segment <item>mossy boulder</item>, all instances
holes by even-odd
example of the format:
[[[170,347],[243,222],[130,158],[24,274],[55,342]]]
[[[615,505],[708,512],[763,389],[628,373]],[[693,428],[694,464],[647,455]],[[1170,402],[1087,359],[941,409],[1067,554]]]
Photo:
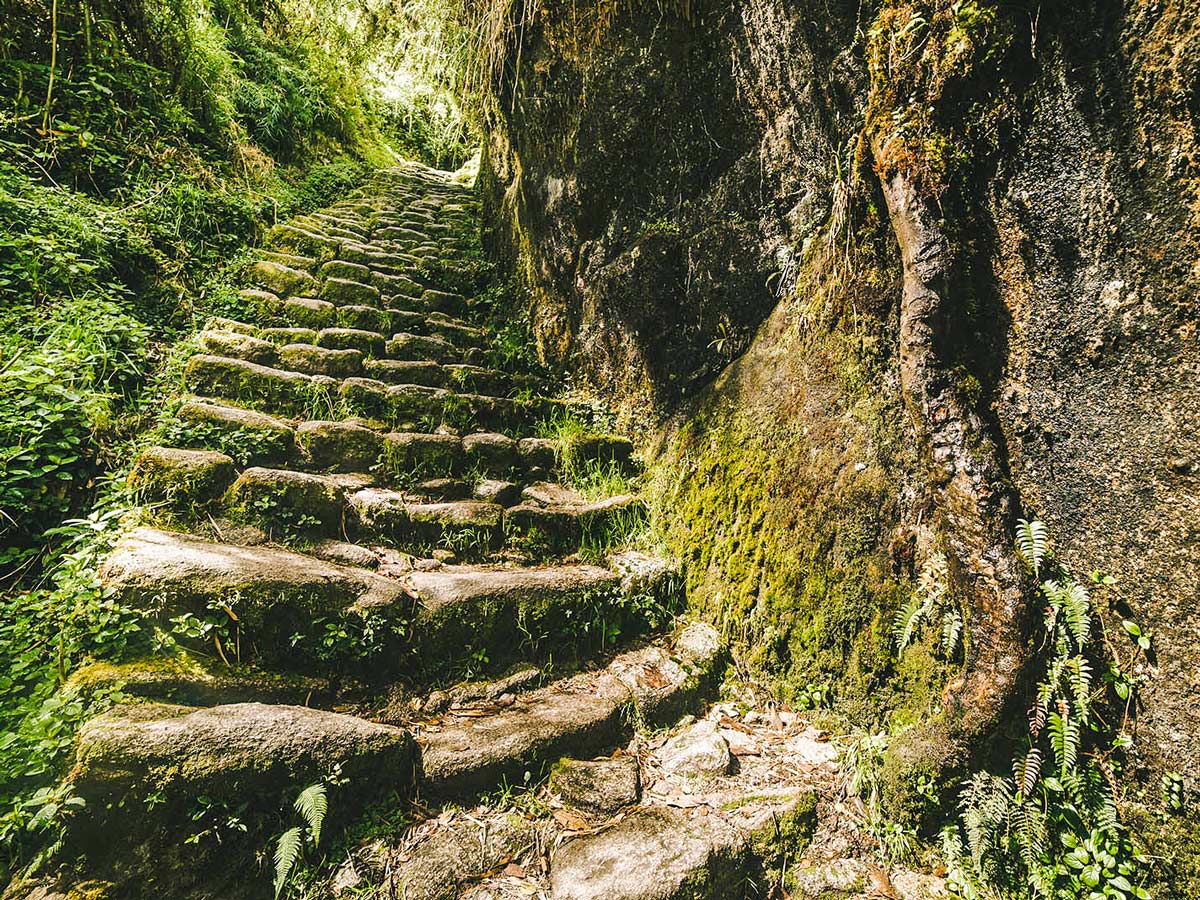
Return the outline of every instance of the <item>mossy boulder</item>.
[[[291,297],[285,301],[280,310],[280,316],[291,325],[307,328],[320,329],[334,325],[336,321],[336,310],[333,304],[323,300],[306,297]]]
[[[275,296],[282,298],[313,292],[317,289],[318,282],[309,272],[292,268],[281,263],[265,260],[261,260],[252,264],[248,271],[248,276],[252,282],[264,288]]]
[[[128,485],[148,501],[165,501],[180,508],[211,502],[220,496],[237,476],[233,459],[223,453],[207,450],[152,447],[140,453],[129,475]]]
[[[390,358],[405,360],[431,360],[439,362],[452,361],[459,355],[457,349],[444,338],[439,336],[419,335],[407,333],[399,333],[387,342],[387,353]]]
[[[319,297],[337,305],[362,305],[376,307],[380,306],[381,296],[379,289],[369,284],[338,278],[327,278],[321,286]]]
[[[312,344],[289,344],[281,348],[278,352],[279,359],[278,363],[281,368],[309,375],[322,375],[338,379],[356,376],[362,372],[362,353],[355,349],[334,350]]]
[[[310,421],[301,424],[296,431],[296,442],[308,464],[319,469],[353,472],[368,472],[379,460],[384,448],[384,437],[379,432],[352,422]]]
[[[281,249],[290,253],[305,255],[317,261],[332,259],[337,256],[341,245],[341,241],[305,229],[286,224],[279,224],[270,229],[266,238],[267,246]]]

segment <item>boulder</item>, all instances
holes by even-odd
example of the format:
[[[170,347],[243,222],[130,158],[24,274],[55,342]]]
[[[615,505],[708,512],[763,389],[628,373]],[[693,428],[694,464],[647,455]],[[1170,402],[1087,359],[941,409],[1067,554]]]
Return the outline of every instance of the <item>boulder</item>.
[[[296,442],[308,464],[319,469],[344,472],[369,472],[379,460],[384,448],[384,437],[377,432],[353,422],[309,421],[301,424],[296,431]]]
[[[318,281],[308,272],[290,267],[281,263],[261,259],[250,266],[248,274],[251,281],[262,286],[279,298],[285,298],[317,290]]]
[[[733,761],[728,742],[714,722],[706,720],[695,723],[667,741],[656,755],[660,767],[668,774],[692,777],[712,777],[725,775],[730,771]]]

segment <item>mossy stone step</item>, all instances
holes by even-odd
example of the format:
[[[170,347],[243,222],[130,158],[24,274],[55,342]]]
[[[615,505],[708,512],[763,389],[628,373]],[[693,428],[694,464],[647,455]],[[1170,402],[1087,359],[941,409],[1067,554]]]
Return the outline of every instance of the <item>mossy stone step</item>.
[[[259,412],[228,406],[207,400],[197,399],[183,403],[175,413],[179,426],[170,431],[170,440],[175,446],[214,449],[228,449],[238,453],[240,461],[256,465],[286,461],[293,453],[293,429],[288,422]]]
[[[289,415],[304,415],[313,405],[315,399],[334,390],[338,383],[332,379],[321,380],[311,376],[233,359],[205,354],[199,354],[190,358],[184,369],[184,381],[188,390],[199,395],[266,406],[273,412]]]
[[[323,329],[314,335],[315,343],[321,347],[337,350],[356,350],[369,359],[383,356],[386,351],[386,340],[382,334],[368,329],[353,327],[335,327]]]
[[[308,293],[317,290],[318,280],[306,270],[293,268],[282,263],[264,259],[251,264],[248,273],[250,280],[280,298]]]
[[[165,502],[185,510],[193,505],[210,503],[222,495],[236,477],[234,461],[223,453],[209,450],[150,447],[139,454],[128,477],[128,485],[146,502]]]
[[[238,332],[227,330],[211,330],[207,329],[197,334],[197,342],[205,352],[216,355],[235,358],[258,364],[270,366],[275,364],[278,356],[276,346],[270,341]]]
[[[320,475],[287,469],[252,467],[241,474],[225,494],[223,501],[226,513],[237,521],[259,524],[289,533],[322,534],[345,534],[349,526],[346,520],[346,496],[350,491],[362,488],[372,480],[368,475]]]
[[[503,508],[497,504],[470,500],[430,502],[414,502],[406,492],[374,488],[366,488],[352,495],[349,500],[357,515],[359,533],[403,547],[449,548],[465,555],[477,557],[499,548],[503,540]]]
[[[403,620],[411,615],[412,598],[401,584],[364,569],[324,562],[310,556],[263,546],[249,547],[216,543],[187,535],[150,528],[137,528],[120,539],[100,569],[101,584],[126,606],[156,612],[165,618],[187,612],[203,617],[223,605],[235,610],[246,647],[255,646],[255,661],[291,669],[306,663],[305,655],[293,647],[292,635],[311,632],[314,619],[332,620],[365,609],[379,610]]]
[[[358,423],[346,421],[305,421],[299,425],[296,431],[296,443],[300,451],[302,464],[308,467],[326,471],[348,472],[369,472],[378,464],[385,447],[385,436],[378,431]]]
[[[322,235],[313,231],[287,224],[277,224],[270,229],[265,240],[266,247],[277,248],[285,252],[312,257],[319,261],[326,261],[337,257],[341,244],[340,240]]]
[[[288,344],[279,349],[276,366],[282,369],[309,375],[321,375],[339,379],[361,375],[363,367],[363,353],[357,349],[332,349],[312,344]]]
[[[319,298],[339,305],[352,305],[377,307],[381,305],[382,297],[378,288],[370,284],[339,278],[326,278],[320,289]]]
[[[323,780],[332,771],[339,771],[338,815],[346,818],[369,802],[389,794],[410,795],[417,778],[416,746],[409,731],[345,715],[300,707],[242,703],[198,709],[177,705],[149,703],[119,706],[87,722],[80,730],[69,781],[87,804],[88,815],[74,818],[67,840],[77,850],[99,857],[122,851],[146,838],[181,840],[192,821],[195,798],[204,795],[235,809],[245,805],[258,814],[272,814],[291,803],[301,787]],[[159,801],[153,815],[147,815],[146,799],[152,795]]]

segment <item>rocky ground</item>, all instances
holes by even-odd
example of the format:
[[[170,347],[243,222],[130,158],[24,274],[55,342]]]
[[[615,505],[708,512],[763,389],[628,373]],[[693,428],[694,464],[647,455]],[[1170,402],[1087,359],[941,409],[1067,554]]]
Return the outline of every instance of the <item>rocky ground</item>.
[[[267,897],[272,892],[265,851],[247,846],[246,823],[277,822],[301,788],[326,783],[338,855],[306,882],[313,895],[434,900],[533,897],[573,900],[685,900],[763,897],[940,897],[937,879],[877,868],[842,794],[838,740],[794,713],[720,700],[727,656],[712,628],[674,618],[682,607],[676,563],[630,546],[646,515],[636,489],[607,496],[581,491],[573,472],[603,470],[636,487],[632,442],[593,428],[553,430],[571,411],[529,372],[506,370],[494,344],[495,324],[480,307],[474,194],[443,173],[410,165],[381,176],[372,194],[275,228],[243,294],[247,316],[209,321],[183,371],[184,391],[130,477],[150,512],[118,542],[98,574],[114,600],[150,612],[207,651],[84,670],[77,681],[121,683],[128,701],[82,726],[69,783],[86,804],[71,825],[56,873],[13,885],[11,897]],[[214,844],[191,840],[201,826],[219,835]]]

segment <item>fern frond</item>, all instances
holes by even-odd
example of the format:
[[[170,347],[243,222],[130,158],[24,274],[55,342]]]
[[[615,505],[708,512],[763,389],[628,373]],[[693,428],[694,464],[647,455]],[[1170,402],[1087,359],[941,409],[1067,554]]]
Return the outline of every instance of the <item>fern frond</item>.
[[[319,845],[322,825],[327,812],[327,792],[325,783],[317,783],[303,790],[298,796],[295,802],[295,808],[305,820],[311,832],[314,846]]]
[[[958,649],[962,632],[963,622],[961,614],[957,608],[951,608],[944,615],[941,646],[944,653],[948,656],[952,656]]]
[[[1013,768],[1014,778],[1018,789],[1023,796],[1027,798],[1031,795],[1041,771],[1043,758],[1041,750],[1035,747],[1031,749],[1025,757],[1014,760]]]
[[[1019,556],[1035,577],[1040,574],[1042,564],[1048,552],[1048,533],[1045,524],[1039,520],[1030,521],[1022,519],[1018,523],[1016,544]]]
[[[295,865],[299,859],[302,846],[302,830],[297,826],[279,835],[274,854],[275,871],[274,888],[276,900],[281,896],[282,892]]]
[[[1082,723],[1086,724],[1090,716],[1091,700],[1091,686],[1092,672],[1089,662],[1083,656],[1075,656],[1068,660],[1065,669],[1067,679],[1071,692],[1073,706]]]
[[[1052,711],[1049,715],[1049,732],[1051,744],[1054,750],[1060,774],[1064,778],[1075,770],[1080,737],[1080,723],[1068,714],[1062,714]]]
[[[1091,620],[1090,613],[1090,596],[1085,586],[1068,577],[1061,587],[1062,607],[1068,629],[1073,637],[1077,649],[1081,649],[1087,645],[1090,637]]]
[[[916,632],[931,610],[931,602],[927,596],[924,600],[918,592],[914,592],[907,603],[896,616],[893,631],[896,639],[898,651],[903,651],[911,642]]]

